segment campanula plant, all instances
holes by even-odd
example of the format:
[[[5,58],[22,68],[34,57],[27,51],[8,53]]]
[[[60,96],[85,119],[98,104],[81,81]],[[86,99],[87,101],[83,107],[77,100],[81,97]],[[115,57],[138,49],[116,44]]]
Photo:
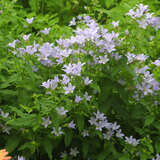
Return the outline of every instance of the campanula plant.
[[[121,160],[158,160],[160,151],[159,144],[159,131],[160,127],[159,122],[159,104],[160,86],[159,71],[160,61],[158,55],[158,46],[153,45],[159,40],[160,19],[150,10],[149,6],[139,3],[135,7],[127,11],[123,17],[126,21],[108,19],[105,25],[100,25],[95,19],[88,15],[80,15],[72,19],[68,25],[62,29],[54,26],[46,26],[33,34],[31,28],[39,21],[34,17],[24,18],[25,27],[24,32],[8,43],[8,53],[11,61],[1,60],[3,65],[2,70],[7,78],[2,78],[1,92],[0,125],[0,134],[2,138],[2,145],[12,154],[27,159],[61,159],[66,160],[80,159],[106,160],[104,159]],[[63,34],[57,35],[56,31],[62,31]]]

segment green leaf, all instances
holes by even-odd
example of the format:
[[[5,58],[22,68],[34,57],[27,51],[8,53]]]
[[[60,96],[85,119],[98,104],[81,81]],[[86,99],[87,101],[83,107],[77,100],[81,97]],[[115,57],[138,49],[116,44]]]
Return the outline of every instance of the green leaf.
[[[87,142],[83,142],[83,146],[82,150],[83,154],[83,158],[85,159],[87,155],[89,148],[89,144]]]
[[[77,126],[80,132],[81,131],[84,129],[84,117],[82,115],[78,115],[76,116],[77,120]]]
[[[52,160],[52,156],[53,144],[54,144],[51,140],[45,139],[43,142],[43,146],[48,155],[49,159]]]
[[[7,143],[5,147],[6,150],[10,153],[14,151],[19,144],[21,139],[19,136],[17,136],[13,135],[15,136],[10,136],[7,141]]]
[[[129,155],[124,155],[122,156],[117,160],[130,160]]]
[[[72,140],[73,134],[73,132],[71,130],[67,130],[65,133],[65,138],[64,139],[65,145],[67,148],[70,144]]]
[[[155,116],[154,115],[150,115],[146,117],[145,121],[144,126],[148,126],[153,123],[154,119],[155,121]]]
[[[32,127],[36,125],[38,122],[39,124],[39,116],[35,114],[31,114],[31,115],[26,114],[25,117],[14,119],[8,121],[7,124],[12,126],[15,127]]]

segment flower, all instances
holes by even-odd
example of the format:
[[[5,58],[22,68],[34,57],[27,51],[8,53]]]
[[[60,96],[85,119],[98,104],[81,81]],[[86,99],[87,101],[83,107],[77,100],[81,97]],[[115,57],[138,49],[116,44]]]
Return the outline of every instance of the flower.
[[[91,96],[89,96],[87,91],[86,93],[85,91],[85,95],[84,95],[87,101],[91,101],[89,100],[93,97]]]
[[[84,78],[84,84],[87,85],[91,84],[93,80],[90,80],[89,77],[85,77],[87,78]]]
[[[82,135],[84,137],[90,136],[89,135],[89,134],[87,130],[83,130]]]
[[[34,18],[34,17],[30,18],[26,18],[27,23],[30,24],[33,22]]]
[[[75,26],[76,24],[76,20],[74,16],[73,19],[70,21],[69,26]]]
[[[46,128],[48,127],[48,124],[49,126],[52,122],[50,119],[50,117],[46,118],[43,117],[42,119],[43,121],[42,125]]]
[[[42,33],[46,35],[48,35],[50,30],[50,28],[45,28],[44,30],[40,31]]]
[[[71,85],[73,84],[69,83],[67,87],[64,87],[65,93],[66,94],[73,93],[73,92],[75,88],[76,87]]]
[[[63,158],[65,158],[67,156],[67,152],[65,150],[63,153],[62,151],[60,157]]]
[[[21,156],[18,156],[18,160],[25,160],[25,157]]]
[[[69,128],[76,129],[75,127],[76,125],[73,120],[68,124],[68,126]]]
[[[55,127],[51,128],[53,129],[51,133],[57,135],[55,136],[59,136],[63,134],[65,133],[63,132],[61,127],[58,128],[58,131]]]
[[[112,21],[112,24],[114,28],[118,27],[119,25],[119,21]]]
[[[25,35],[21,38],[24,38],[22,39],[26,41],[30,39],[28,38],[32,35],[30,34],[26,35]]]
[[[64,107],[60,107],[62,108],[56,108],[57,111],[59,115],[66,115],[66,114],[68,111],[69,110],[65,110]]]
[[[75,102],[78,103],[83,99],[81,97],[76,95]]]
[[[76,147],[75,148],[71,148],[70,155],[74,156],[74,157],[78,156],[76,155],[80,153],[79,152]]]
[[[137,140],[134,138],[132,137],[134,136],[129,136],[131,137],[125,137],[125,142],[126,142],[134,146],[137,146],[139,144],[139,140]]]

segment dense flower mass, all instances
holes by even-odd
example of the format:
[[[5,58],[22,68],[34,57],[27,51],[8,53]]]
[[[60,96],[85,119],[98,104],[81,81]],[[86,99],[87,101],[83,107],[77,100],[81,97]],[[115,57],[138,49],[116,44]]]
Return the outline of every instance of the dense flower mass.
[[[51,32],[53,31],[51,27],[41,28],[36,35],[27,32],[36,22],[35,18],[26,18],[25,22],[28,26],[28,30],[16,40],[13,41],[8,44],[9,52],[13,53],[12,57],[16,59],[15,67],[19,75],[15,77],[15,71],[7,83],[4,83],[0,89],[7,88],[5,94],[13,94],[20,105],[5,105],[0,108],[0,130],[2,134],[11,135],[17,131],[21,139],[14,143],[15,148],[20,144],[23,136],[25,143],[20,149],[35,151],[39,154],[38,147],[43,148],[47,153],[50,160],[52,159],[52,154],[58,159],[92,159],[98,160],[109,159],[110,155],[114,156],[114,159],[137,159],[135,158],[146,160],[143,151],[148,152],[150,160],[160,160],[159,153],[153,159],[153,147],[149,147],[152,143],[151,137],[156,134],[156,131],[149,135],[147,127],[153,127],[153,130],[159,130],[159,124],[156,123],[151,126],[159,115],[159,109],[154,107],[159,105],[159,93],[160,89],[159,76],[159,71],[160,62],[159,58],[155,59],[143,47],[149,45],[153,50],[155,35],[160,27],[159,18],[154,16],[150,11],[147,5],[139,4],[134,8],[129,10],[126,16],[129,19],[122,31],[120,26],[124,26],[123,21],[107,21],[108,28],[99,24],[88,15],[79,15],[71,20],[68,27],[69,28],[70,36],[64,34],[60,37],[52,37]],[[141,34],[147,37],[144,46],[138,41]],[[148,34],[144,35],[144,30],[151,30]],[[16,94],[21,95],[22,99],[18,98]],[[18,156],[18,159],[25,159],[24,157]],[[15,92],[9,92],[12,87]],[[4,68],[11,65],[9,62]],[[2,104],[6,101],[4,97]],[[44,142],[39,142],[42,138]],[[103,153],[98,153],[100,149]],[[2,75],[2,79],[6,80]],[[23,86],[26,89],[22,90]],[[14,85],[10,87],[9,84]]]

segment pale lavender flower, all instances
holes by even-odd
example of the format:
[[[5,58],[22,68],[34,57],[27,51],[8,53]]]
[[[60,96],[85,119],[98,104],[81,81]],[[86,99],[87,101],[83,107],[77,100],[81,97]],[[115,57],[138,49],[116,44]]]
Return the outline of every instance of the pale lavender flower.
[[[67,111],[68,113],[69,111],[64,109],[64,107],[59,108],[57,107],[56,109],[59,115],[66,115]]]
[[[83,17],[79,15],[77,16],[78,20],[81,20],[82,18]]]
[[[53,79],[51,80],[47,80],[47,82],[43,82],[41,86],[42,86],[48,89],[49,88],[54,89],[58,86],[58,82],[57,79]]]
[[[50,31],[50,28],[44,28],[44,30],[40,31],[42,33],[46,35],[48,35]]]
[[[61,127],[58,128],[58,131],[55,127],[51,128],[53,129],[51,133],[57,136],[59,136],[63,134],[65,133],[63,132]]]
[[[148,25],[148,23],[146,19],[141,19],[143,20],[137,20],[138,23],[140,28],[146,29],[146,28]]]
[[[160,60],[155,60],[157,61],[155,61],[151,63],[157,66],[160,66]]]
[[[62,151],[60,157],[63,158],[65,158],[67,156],[67,152],[65,150],[63,153]]]
[[[91,84],[93,80],[90,80],[89,77],[83,78],[84,80],[84,84],[87,85]]]
[[[91,101],[89,100],[93,97],[91,96],[89,96],[88,93],[89,92],[85,92],[84,98],[85,97],[87,101]]]
[[[121,129],[120,129],[116,131],[116,137],[121,138],[123,138],[124,134],[122,133]]]
[[[25,157],[21,156],[18,156],[18,160],[25,160]]]
[[[79,152],[76,147],[75,148],[71,148],[70,155],[74,157],[76,157],[79,153]]]
[[[76,87],[71,85],[73,84],[69,83],[68,86],[64,87],[63,87],[65,91],[65,94],[73,93],[73,92],[75,88]]]
[[[152,158],[152,160],[160,160],[160,155],[158,154],[157,153],[155,158]]]
[[[112,24],[114,28],[118,27],[119,25],[119,21],[112,21]]]
[[[97,123],[97,119],[95,117],[91,117],[90,120],[88,120],[91,126],[92,125],[96,125]]]
[[[42,125],[46,128],[48,127],[48,124],[49,126],[52,122],[50,119],[50,117],[46,118],[43,117],[42,119],[43,121]]]
[[[106,64],[109,60],[107,56],[107,55],[103,56],[99,56],[99,59],[98,63],[102,64]]]
[[[76,129],[75,127],[76,125],[73,120],[68,124],[68,126],[69,128]]]
[[[125,35],[129,35],[129,30],[127,28],[125,31]]]
[[[17,43],[21,42],[19,40],[15,40],[7,45],[10,47],[15,48],[16,44]]]
[[[112,125],[112,130],[118,130],[120,127],[120,125],[117,125],[117,122],[114,122]]]
[[[23,37],[23,41],[24,39],[25,41],[29,40],[29,39],[31,35],[32,34],[27,34],[29,35],[23,35],[22,39]]]
[[[26,18],[26,20],[28,24],[32,24],[32,23],[34,19],[34,17],[30,18]]]
[[[62,83],[64,84],[68,84],[70,81],[69,77],[64,74],[61,76],[63,76]]]
[[[97,120],[106,120],[106,115],[105,117],[104,113],[100,113],[99,110],[96,112],[94,112],[94,116],[95,115]]]
[[[134,146],[137,146],[139,144],[139,140],[137,140],[134,138],[132,137],[134,136],[129,136],[131,137],[125,137],[125,142]]]
[[[78,103],[83,99],[81,97],[76,95],[75,100],[76,103]]]
[[[89,135],[88,131],[87,130],[83,130],[82,135],[84,137],[88,137]]]
[[[70,74],[80,76],[82,68],[82,65],[83,67],[84,63],[79,62],[76,64],[71,64],[71,63],[68,65],[64,65],[64,69],[63,70],[67,73],[65,74]]]
[[[104,138],[105,139],[110,140],[113,134],[114,134],[113,130],[108,130],[108,132],[103,134]]]
[[[4,118],[8,118],[9,114],[9,112],[5,113],[2,111],[0,111],[1,112],[1,116]]]
[[[74,16],[73,19],[70,21],[69,26],[75,26],[76,24],[76,20]]]

